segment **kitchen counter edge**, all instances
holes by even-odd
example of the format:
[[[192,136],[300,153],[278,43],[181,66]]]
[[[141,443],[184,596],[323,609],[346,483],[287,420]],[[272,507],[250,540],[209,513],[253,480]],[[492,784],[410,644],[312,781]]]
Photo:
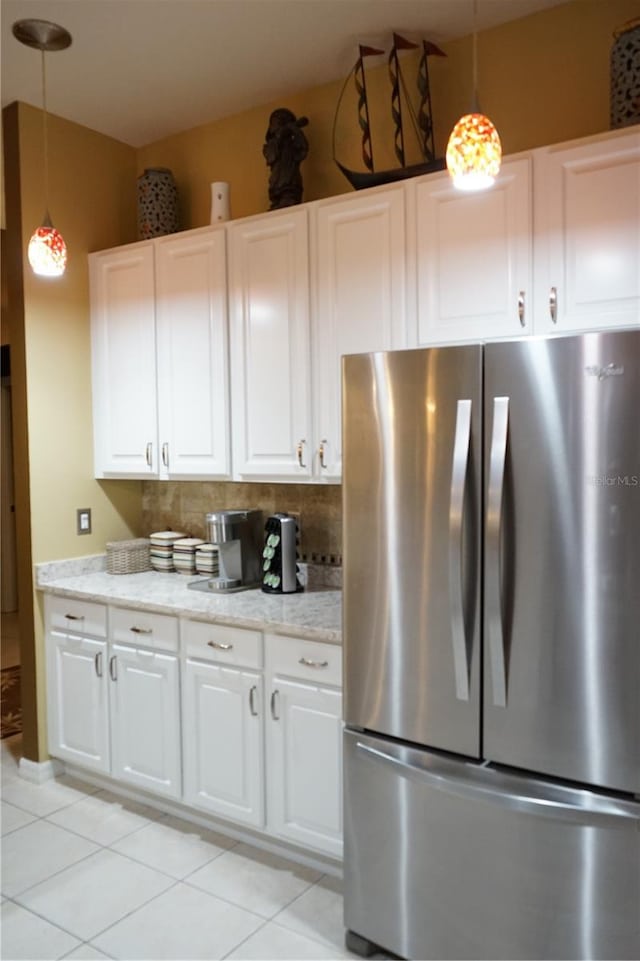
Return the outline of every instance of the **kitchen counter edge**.
[[[193,578],[175,573],[148,572],[118,575],[107,574],[104,554],[91,557],[35,564],[36,588],[42,592],[121,607],[132,607],[159,613],[192,618],[237,627],[279,634],[340,645],[342,640],[341,623],[341,590],[329,587],[316,587],[297,594],[267,595],[258,588],[225,595],[216,595],[191,590],[186,586]]]

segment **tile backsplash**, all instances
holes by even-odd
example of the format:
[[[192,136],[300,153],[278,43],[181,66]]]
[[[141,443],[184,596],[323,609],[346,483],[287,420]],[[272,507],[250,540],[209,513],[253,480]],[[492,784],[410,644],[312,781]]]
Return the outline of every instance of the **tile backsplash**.
[[[179,530],[196,537],[206,537],[205,514],[216,510],[258,508],[266,515],[278,512],[296,513],[300,516],[301,536],[300,553],[303,560],[318,563],[341,564],[342,520],[341,487],[337,485],[318,485],[191,481],[144,481],[142,503],[142,534],[169,529]]]

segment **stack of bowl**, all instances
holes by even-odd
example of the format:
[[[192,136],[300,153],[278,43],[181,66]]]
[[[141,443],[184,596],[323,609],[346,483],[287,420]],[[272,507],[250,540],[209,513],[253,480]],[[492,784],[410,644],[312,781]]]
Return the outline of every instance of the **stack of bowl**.
[[[217,576],[219,572],[219,558],[217,546],[210,543],[201,543],[196,549],[195,557],[196,571],[202,574],[207,574],[211,576]]]
[[[175,570],[179,573],[190,575],[194,575],[196,571],[196,548],[203,544],[203,540],[199,538],[181,538],[173,542],[173,562]]]
[[[152,568],[157,571],[164,572],[170,572],[174,571],[173,547],[176,541],[185,537],[183,533],[168,530],[150,534],[150,559]]]

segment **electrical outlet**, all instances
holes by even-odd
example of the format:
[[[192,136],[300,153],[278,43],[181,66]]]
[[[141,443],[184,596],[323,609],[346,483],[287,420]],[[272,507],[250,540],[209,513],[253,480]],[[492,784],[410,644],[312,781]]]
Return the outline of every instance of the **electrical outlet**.
[[[77,509],[77,535],[90,534],[91,532],[91,508],[84,508],[82,509]]]

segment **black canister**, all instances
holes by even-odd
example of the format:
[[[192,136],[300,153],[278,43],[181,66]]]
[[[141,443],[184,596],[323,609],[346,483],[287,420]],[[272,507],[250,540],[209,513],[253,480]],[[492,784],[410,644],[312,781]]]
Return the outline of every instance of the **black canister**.
[[[268,517],[265,526],[265,542],[262,559],[262,590],[266,593],[292,593],[305,590],[299,578],[297,559],[298,527],[295,518],[285,513],[279,513]]]

